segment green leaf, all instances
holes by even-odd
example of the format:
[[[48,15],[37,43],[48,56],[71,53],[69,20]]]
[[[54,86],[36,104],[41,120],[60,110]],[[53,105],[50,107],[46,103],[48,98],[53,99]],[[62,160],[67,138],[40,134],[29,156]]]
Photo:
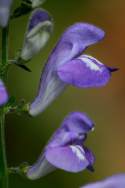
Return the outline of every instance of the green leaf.
[[[16,8],[13,13],[11,17],[11,18],[15,18],[28,14],[32,9],[32,8],[30,4],[29,5],[27,4],[21,3],[20,7]]]

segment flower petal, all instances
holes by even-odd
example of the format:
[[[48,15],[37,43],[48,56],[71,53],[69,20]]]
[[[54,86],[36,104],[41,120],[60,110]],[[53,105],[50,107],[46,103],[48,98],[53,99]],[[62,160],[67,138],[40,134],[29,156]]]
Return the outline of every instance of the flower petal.
[[[63,64],[67,63],[67,61],[69,61],[73,58],[79,55],[84,50],[89,46],[92,44],[94,44],[100,40],[104,37],[104,32],[100,29],[90,24],[84,23],[76,23],[67,29],[62,36],[54,49],[51,54],[45,67],[41,77],[38,92],[38,94],[35,99],[31,104],[30,107],[30,112],[29,110],[30,115],[34,116],[45,110],[46,107],[62,92],[65,88],[66,84],[58,78],[57,71],[58,67],[59,67]]]
[[[48,174],[49,173],[50,173],[56,169],[56,168],[45,159],[44,155],[41,155],[37,162],[28,168],[30,169],[27,170],[27,174],[26,175],[28,179],[33,180],[39,179],[39,178],[44,176]]]
[[[24,42],[23,48],[21,54],[21,58],[26,61],[27,61],[33,57],[36,54],[45,46],[49,39],[53,29],[53,23],[52,19],[49,14],[45,10],[38,8],[33,11],[31,17],[30,17],[28,26]]]
[[[51,21],[52,19],[48,13],[44,10],[40,8],[37,8],[37,10],[36,8],[34,12],[33,10],[31,17],[29,21],[28,30],[28,35],[30,38],[30,35],[33,35],[29,33],[31,31],[33,31],[31,30],[37,27],[35,26],[37,26],[45,21],[49,21],[47,20]]]
[[[44,0],[30,0],[31,4],[32,2],[32,7],[35,8],[41,5],[46,1]]]
[[[117,174],[119,175],[115,175],[106,179],[102,181],[97,182],[86,185],[80,188],[125,188],[125,174]]]
[[[68,84],[70,84],[74,86],[82,88],[97,87],[101,87],[107,84],[110,79],[111,75],[111,73],[107,67],[100,62],[94,58],[90,56],[86,55],[83,55],[78,58],[70,61],[63,65],[58,68],[58,75],[61,80]]]
[[[12,0],[0,0],[0,26],[2,27],[6,27],[7,26],[10,13],[11,3],[12,5]]]
[[[89,46],[98,42],[103,39],[104,35],[104,31],[103,31],[99,28],[93,25],[85,23],[76,23],[68,28],[61,37],[51,55],[49,59],[53,65],[60,66],[60,65],[65,63],[73,58],[78,56]]]
[[[2,80],[0,80],[0,106],[5,105],[3,104],[7,103],[8,99],[8,94],[4,85],[4,84]]]
[[[62,123],[61,127],[57,129],[57,130],[51,138],[47,146],[47,148],[50,147],[54,147],[65,146],[71,143],[80,144],[81,144],[85,141],[86,137],[86,135],[89,131],[93,129],[94,125],[93,121],[84,113],[78,112],[72,112],[66,117]]]
[[[68,131],[74,132],[78,134],[83,134],[87,133],[94,128],[94,123],[86,113],[80,112],[73,112],[69,114],[64,120],[61,127],[66,129]]]
[[[54,166],[58,168],[62,169],[66,171],[73,172],[79,172],[85,169],[89,164],[89,163],[85,155],[85,151],[84,150],[81,146],[77,145],[70,145],[72,146],[60,147],[50,148],[46,151],[45,155],[47,160]]]
[[[44,111],[47,106],[49,106],[50,103],[53,102],[53,101],[57,96],[61,94],[61,92],[65,89],[66,85],[67,84],[65,84],[56,76],[51,77],[51,74],[49,74],[48,78],[45,82],[44,77],[41,83],[40,81],[39,91],[38,95],[32,103],[30,104],[29,113],[31,116],[35,116]],[[46,84],[47,80],[49,80],[47,86]],[[49,81],[50,76],[51,78]],[[40,84],[43,83],[43,85]]]
[[[67,144],[72,142],[77,139],[78,139],[78,134],[74,132],[67,132],[64,130],[60,128],[59,128],[51,138],[49,141],[48,146],[47,144],[46,149],[50,147],[56,147],[63,146],[67,145]]]

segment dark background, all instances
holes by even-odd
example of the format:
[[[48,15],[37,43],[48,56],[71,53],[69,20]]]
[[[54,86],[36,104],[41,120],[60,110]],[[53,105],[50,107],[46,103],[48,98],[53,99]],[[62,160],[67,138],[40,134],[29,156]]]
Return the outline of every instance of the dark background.
[[[32,70],[32,73],[28,73],[14,66],[10,69],[8,83],[8,90],[10,94],[15,96],[19,99],[25,98],[28,102],[32,100],[36,94],[38,83],[43,65],[56,41],[67,26],[79,21],[92,23],[100,27],[105,30],[107,34],[104,41],[89,48],[85,53],[92,55],[107,65],[120,68],[120,70],[113,74],[111,81],[106,87],[99,89],[78,89],[70,87],[48,108],[36,118],[32,118],[25,116],[8,115],[6,123],[6,137],[8,162],[9,166],[15,166],[19,164],[23,161],[27,161],[32,164],[36,160],[45,144],[55,129],[59,126],[65,115],[72,111],[85,111],[96,123],[95,131],[89,135],[86,144],[88,146],[92,149],[96,157],[95,172],[91,173],[87,171],[82,172],[78,174],[73,174],[58,170],[44,178],[37,181],[30,181],[18,176],[10,176],[10,188],[48,188],[52,187],[69,188],[69,187],[76,188],[86,183],[100,179],[113,174],[125,171],[125,106],[125,23],[125,0],[64,0],[47,0],[42,7],[49,11],[53,16],[55,21],[55,29],[52,37],[48,44],[43,51],[33,58],[29,66]],[[14,57],[17,50],[21,47],[26,26],[28,18],[28,15],[11,22],[10,27],[10,36],[9,49],[10,58]],[[16,6],[19,1],[14,1],[14,6]]]

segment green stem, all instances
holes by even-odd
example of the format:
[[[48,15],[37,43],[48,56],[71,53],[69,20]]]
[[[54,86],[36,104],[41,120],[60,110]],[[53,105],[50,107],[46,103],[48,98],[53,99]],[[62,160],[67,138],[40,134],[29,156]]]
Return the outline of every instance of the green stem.
[[[8,34],[9,26],[7,27],[2,29],[2,65],[1,69],[2,73],[1,75],[2,79],[6,81],[7,76],[8,64]]]
[[[0,137],[0,187],[3,188],[8,188],[8,175],[7,162],[6,158],[5,143],[5,132],[4,134],[5,130],[4,131],[5,126],[4,128],[5,122],[5,115],[3,114],[1,114],[0,121],[0,128],[1,132]]]
[[[4,108],[3,106],[0,110],[0,188],[8,188],[8,172],[7,163],[6,154],[5,137],[5,115]],[[5,82],[7,78],[8,61],[8,26],[7,28],[3,28],[2,31],[2,54],[1,71],[0,69],[1,75],[0,73],[1,79],[3,79]]]

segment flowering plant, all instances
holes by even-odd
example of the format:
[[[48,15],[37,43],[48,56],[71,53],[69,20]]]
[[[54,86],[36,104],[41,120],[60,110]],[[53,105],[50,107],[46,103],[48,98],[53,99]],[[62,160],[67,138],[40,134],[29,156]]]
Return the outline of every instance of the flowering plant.
[[[30,180],[34,180],[44,176],[57,169],[61,169],[69,172],[76,173],[86,169],[94,171],[93,165],[95,161],[95,157],[91,150],[87,148],[84,144],[90,131],[94,130],[94,123],[88,116],[86,113],[76,111],[69,114],[64,120],[59,128],[55,132],[46,145],[37,161],[31,165],[27,163],[16,167],[8,167],[6,156],[4,129],[5,121],[5,117],[8,113],[13,112],[22,114],[24,112],[32,117],[42,113],[67,87],[71,85],[75,87],[84,89],[87,88],[96,88],[105,86],[109,82],[113,72],[117,70],[116,68],[112,68],[105,65],[95,58],[89,55],[82,54],[86,48],[102,40],[105,34],[103,30],[91,24],[82,22],[73,24],[66,29],[50,54],[42,71],[38,91],[36,97],[30,102],[16,102],[14,98],[9,93],[6,86],[8,71],[11,65],[15,65],[27,71],[31,70],[26,66],[35,54],[40,53],[47,43],[53,32],[54,24],[52,16],[45,10],[40,7],[45,0],[22,0],[19,7],[17,7],[12,13],[11,8],[13,1],[11,0],[0,0],[0,26],[2,30],[2,55],[0,65],[0,131],[1,129],[0,139],[0,188],[9,188],[8,177],[10,173],[15,173],[23,175]],[[19,51],[17,56],[13,60],[9,60],[8,48],[9,26],[10,21],[26,14],[30,14],[21,50]],[[89,186],[94,188],[94,184]],[[101,183],[101,184],[103,188],[103,183]]]

